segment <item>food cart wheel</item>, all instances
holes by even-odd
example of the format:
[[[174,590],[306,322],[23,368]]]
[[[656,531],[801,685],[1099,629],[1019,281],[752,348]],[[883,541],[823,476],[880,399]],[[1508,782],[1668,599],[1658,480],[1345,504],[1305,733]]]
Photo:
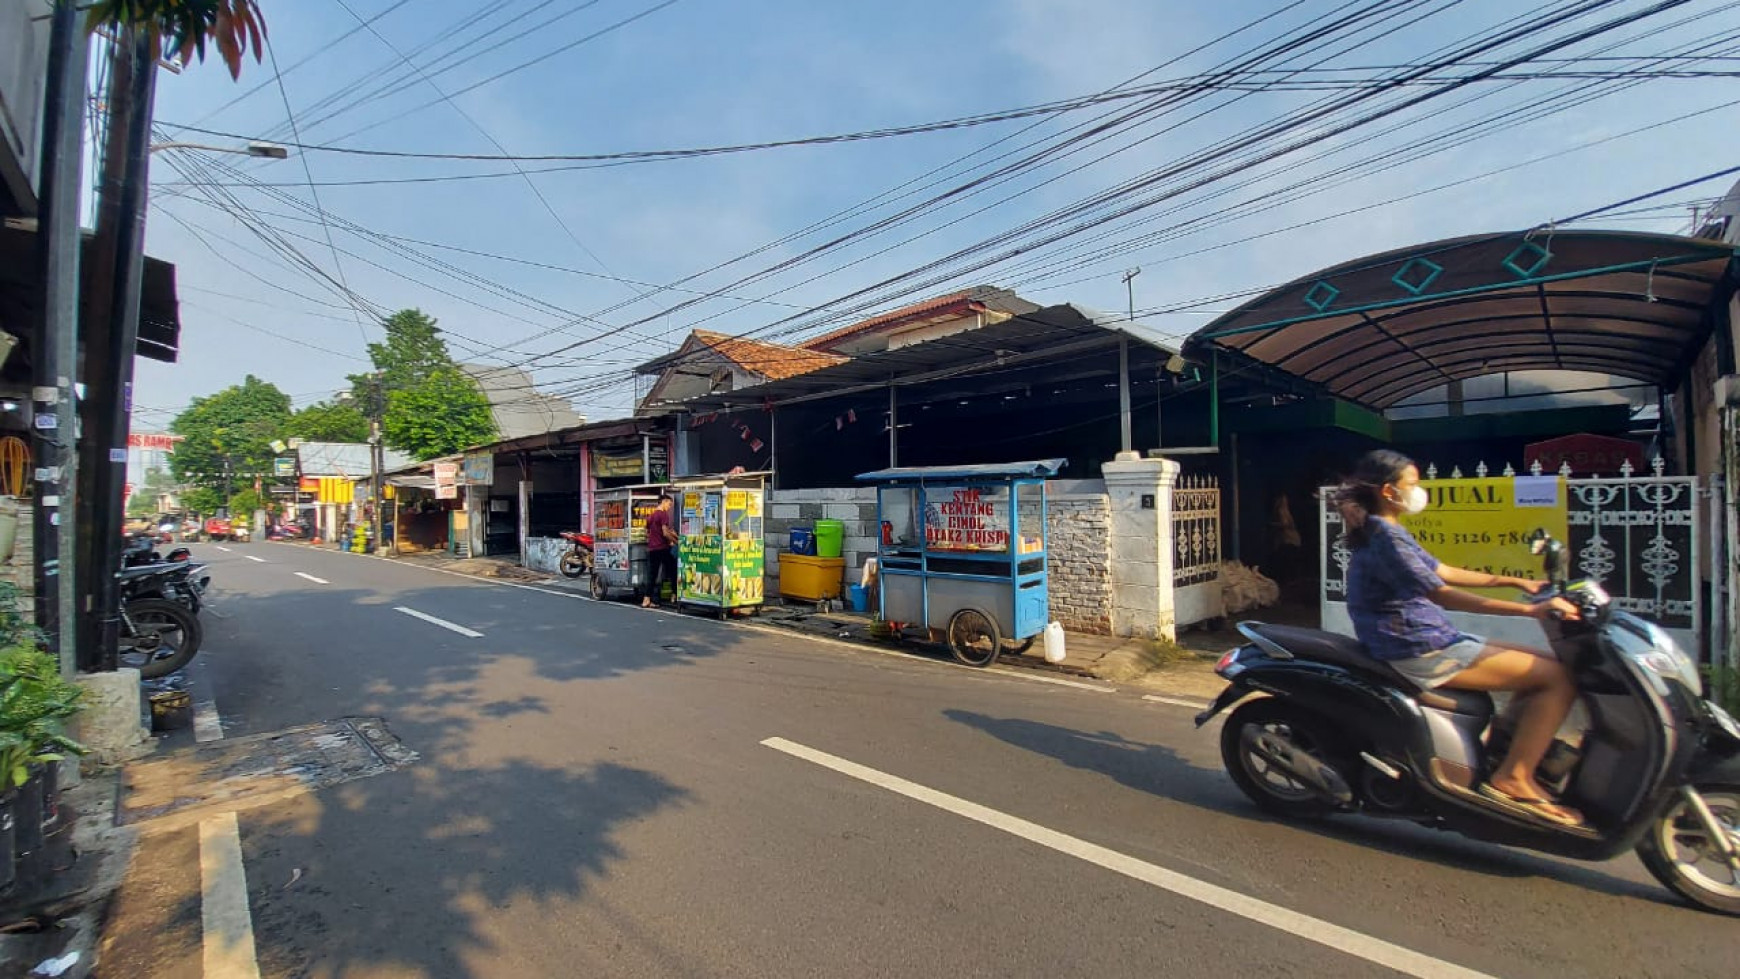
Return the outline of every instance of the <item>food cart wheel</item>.
[[[947,626],[946,639],[951,652],[958,661],[966,665],[977,667],[987,667],[995,662],[1002,649],[1002,639],[996,623],[986,614],[976,609],[961,609],[951,617]]]
[[[1029,651],[1034,644],[1036,637],[1029,637],[1024,640],[1006,640],[1007,645],[1006,650],[1015,655],[1022,655]]]
[[[595,571],[590,580],[590,587],[591,597],[596,600],[602,601],[608,598],[608,587],[604,582],[599,574]]]

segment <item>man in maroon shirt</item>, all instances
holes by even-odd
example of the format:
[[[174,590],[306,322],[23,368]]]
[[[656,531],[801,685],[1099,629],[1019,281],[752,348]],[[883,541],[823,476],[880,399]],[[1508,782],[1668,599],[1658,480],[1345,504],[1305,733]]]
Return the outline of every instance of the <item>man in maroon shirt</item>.
[[[663,495],[646,521],[649,574],[650,581],[647,594],[643,598],[642,607],[651,608],[661,603],[661,583],[667,579],[671,582],[674,594],[677,588],[677,562],[673,547],[679,538],[672,524],[673,501],[669,495]]]

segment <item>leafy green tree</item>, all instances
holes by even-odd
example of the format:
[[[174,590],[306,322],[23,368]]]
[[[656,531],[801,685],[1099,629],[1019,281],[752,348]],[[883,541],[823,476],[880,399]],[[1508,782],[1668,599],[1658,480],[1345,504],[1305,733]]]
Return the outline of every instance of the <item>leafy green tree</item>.
[[[265,501],[261,494],[250,487],[234,494],[229,498],[228,506],[232,519],[239,520],[248,519],[256,510],[264,508]]]
[[[487,400],[472,380],[451,364],[438,368],[421,382],[407,389],[388,392],[383,434],[386,443],[421,460],[451,454],[495,438],[496,430]]]
[[[187,490],[180,496],[184,510],[202,516],[207,516],[215,512],[222,504],[224,499],[219,489],[205,486],[199,486]]]
[[[273,385],[249,374],[240,385],[234,385],[208,397],[198,398],[170,424],[171,431],[184,437],[170,457],[171,472],[180,482],[214,491],[204,508],[195,505],[191,494],[183,497],[188,506],[205,513],[221,504],[226,486],[231,486],[246,473],[270,472],[274,453],[269,444],[291,417],[290,398]]]
[[[367,441],[370,433],[369,421],[355,404],[341,401],[331,401],[312,404],[292,414],[280,430],[279,439],[299,438],[316,442],[362,443]]]
[[[375,372],[350,376],[356,403],[366,407],[377,406],[382,412],[382,431],[385,444],[425,460],[489,441],[497,435],[488,400],[473,381],[456,367],[435,320],[417,309],[405,309],[383,320],[385,340],[368,346]]]
[[[154,56],[178,60],[184,68],[194,56],[204,61],[207,43],[214,44],[233,78],[239,78],[245,54],[251,48],[256,62],[260,62],[267,31],[256,0],[97,0],[88,7],[86,24],[89,31],[131,27],[145,30],[152,39]]]

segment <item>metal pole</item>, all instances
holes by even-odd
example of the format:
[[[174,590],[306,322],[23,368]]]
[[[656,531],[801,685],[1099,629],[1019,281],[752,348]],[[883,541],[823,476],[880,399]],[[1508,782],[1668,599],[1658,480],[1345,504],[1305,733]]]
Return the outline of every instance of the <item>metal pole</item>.
[[[1209,412],[1209,422],[1210,426],[1209,445],[1214,446],[1220,445],[1220,403],[1219,384],[1218,351],[1211,347],[1209,395],[1210,399]]]
[[[898,466],[898,417],[897,388],[891,381],[889,388],[889,467],[894,468]]]
[[[383,461],[382,428],[381,420],[384,412],[382,378],[378,371],[370,382],[370,419],[371,425],[370,446],[371,492],[375,542],[374,550],[377,554],[385,552],[386,525],[382,496],[382,475]]]
[[[1119,406],[1121,450],[1126,453],[1132,450],[1132,429],[1128,340],[1127,335],[1120,334],[1119,341]]]
[[[36,624],[56,647],[63,676],[76,673],[77,567],[77,526],[75,501],[77,409],[73,384],[77,363],[80,249],[79,195],[82,166],[82,136],[89,46],[73,4],[63,2],[54,7],[44,105],[38,243],[43,290],[40,315],[32,337],[33,433],[36,491],[32,526],[35,554]]]
[[[91,310],[92,334],[86,344],[86,375],[91,421],[86,443],[90,510],[87,579],[90,587],[87,628],[81,631],[81,666],[95,670],[114,670],[116,663],[119,624],[117,579],[132,378],[140,305],[149,160],[148,153],[155,74],[148,35],[130,30],[116,48],[109,140],[105,152],[102,197],[97,230],[99,262]]]

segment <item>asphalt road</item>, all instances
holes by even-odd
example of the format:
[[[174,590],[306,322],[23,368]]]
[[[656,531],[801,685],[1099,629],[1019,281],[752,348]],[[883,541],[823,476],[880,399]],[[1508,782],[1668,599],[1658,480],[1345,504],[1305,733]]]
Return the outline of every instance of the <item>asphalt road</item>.
[[[1194,731],[1188,709],[1112,692],[980,672],[768,631],[467,579],[406,565],[286,545],[202,546],[218,581],[206,647],[193,670],[196,696],[214,704],[226,739],[348,716],[380,716],[420,760],[402,769],[240,812],[235,838],[203,825],[145,837],[106,940],[101,975],[152,977],[276,977],[779,976],[1390,976],[1605,977],[1730,975],[1740,923],[1681,907],[1631,859],[1582,866],[1408,826],[1351,818],[1294,826],[1259,816],[1219,769],[1214,730]],[[217,871],[227,839],[238,840],[246,891]],[[219,937],[251,927],[254,953],[243,965]]]

